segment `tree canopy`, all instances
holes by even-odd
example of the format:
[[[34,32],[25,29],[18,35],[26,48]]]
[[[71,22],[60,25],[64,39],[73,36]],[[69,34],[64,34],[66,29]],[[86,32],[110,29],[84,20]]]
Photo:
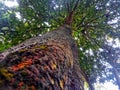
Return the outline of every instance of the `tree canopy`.
[[[113,43],[117,38],[119,42],[120,36],[120,28],[119,30],[120,24],[119,25],[120,19],[120,0],[17,0],[18,4],[18,6],[13,7],[9,7],[4,4],[4,0],[0,2],[0,50],[1,52],[24,41],[29,38],[41,35],[51,30],[53,30],[59,26],[64,24],[65,23],[65,19],[71,11],[74,11],[74,14],[72,24],[72,30],[73,28],[72,34],[77,43],[79,52],[79,61],[80,65],[87,75],[90,83],[92,83],[96,82],[96,77],[101,77],[101,82],[105,82],[105,79],[112,80],[115,82],[113,83],[120,84],[115,80],[116,76],[112,74],[109,74],[112,73],[114,68],[117,68],[117,76],[119,72],[120,74],[119,65],[120,63],[116,63],[118,62],[114,61],[120,59],[119,55],[120,51],[119,52],[119,47],[115,48],[111,46],[107,42],[108,38],[113,39]],[[109,68],[106,63],[109,63],[113,68]],[[76,3],[79,5],[75,7]],[[111,72],[108,74],[108,71]],[[115,62],[114,64],[113,66],[113,62]],[[106,77],[103,76],[106,75]],[[117,65],[118,67],[115,66]]]

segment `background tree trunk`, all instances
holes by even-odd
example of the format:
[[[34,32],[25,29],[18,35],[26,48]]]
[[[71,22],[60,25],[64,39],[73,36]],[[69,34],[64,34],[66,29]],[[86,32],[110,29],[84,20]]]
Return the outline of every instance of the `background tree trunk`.
[[[115,76],[116,80],[119,90],[120,90],[120,79],[119,74],[116,68],[113,68],[113,72]]]

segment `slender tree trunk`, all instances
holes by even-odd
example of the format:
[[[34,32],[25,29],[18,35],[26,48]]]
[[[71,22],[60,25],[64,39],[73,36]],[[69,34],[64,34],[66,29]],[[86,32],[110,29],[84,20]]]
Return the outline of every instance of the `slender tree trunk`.
[[[89,90],[95,90],[94,86],[89,82],[88,81],[89,85]]]
[[[113,68],[113,72],[115,76],[116,80],[119,90],[120,90],[120,78],[117,70],[115,69],[117,68]]]

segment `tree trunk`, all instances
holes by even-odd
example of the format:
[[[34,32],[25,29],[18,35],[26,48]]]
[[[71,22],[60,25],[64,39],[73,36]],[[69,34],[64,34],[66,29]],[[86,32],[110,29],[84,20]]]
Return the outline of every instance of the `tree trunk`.
[[[58,29],[38,37],[32,38],[18,45],[7,50],[0,54],[0,86],[1,86],[0,90],[84,90],[84,86],[85,76],[81,69],[80,69],[78,61],[78,55],[77,46],[71,35],[71,27],[68,25],[64,25],[58,28]]]
[[[113,72],[115,76],[116,80],[119,90],[120,90],[120,79],[119,74],[116,68],[113,67]]]

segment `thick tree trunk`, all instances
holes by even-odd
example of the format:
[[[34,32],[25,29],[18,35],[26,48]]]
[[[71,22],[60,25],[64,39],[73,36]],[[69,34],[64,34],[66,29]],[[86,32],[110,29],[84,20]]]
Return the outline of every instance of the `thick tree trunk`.
[[[78,61],[78,55],[77,46],[72,38],[71,34],[71,30],[70,26],[66,25],[64,25],[58,28],[58,29],[38,37],[32,38],[16,46],[11,48],[0,54],[0,67],[1,65],[0,72],[0,86],[1,86],[0,90],[84,90],[84,86],[85,76],[81,69],[80,69]]]

